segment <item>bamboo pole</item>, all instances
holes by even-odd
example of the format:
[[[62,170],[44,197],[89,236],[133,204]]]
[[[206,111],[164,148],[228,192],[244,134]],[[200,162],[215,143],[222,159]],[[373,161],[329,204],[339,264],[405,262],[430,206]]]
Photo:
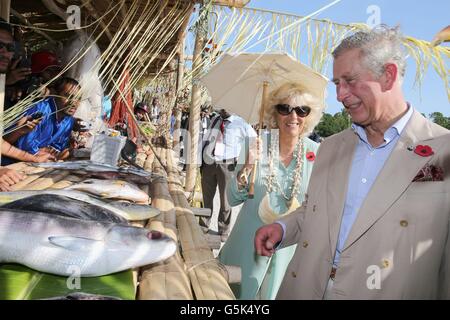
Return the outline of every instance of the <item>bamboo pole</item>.
[[[44,169],[44,170],[34,174],[29,175],[23,180],[11,186],[11,190],[13,191],[22,190],[26,190],[27,185],[31,184],[32,182],[49,173],[53,171],[54,170],[48,170]],[[44,168],[39,168],[42,169]]]
[[[69,176],[70,172],[66,170],[56,170],[39,178],[25,186],[22,190],[43,190],[48,188],[54,184],[62,180],[68,176]]]
[[[175,205],[177,226],[182,255],[188,268],[188,273],[196,299],[200,300],[211,299],[230,300],[235,298],[227,282],[228,275],[226,270],[215,258],[209,246],[208,241],[201,230],[196,218],[190,209],[179,179],[178,171],[174,165],[172,150],[168,150],[166,156],[169,179],[169,190]]]
[[[51,189],[63,189],[68,187],[75,183],[80,182],[85,178],[75,175],[69,175],[65,177],[65,178],[58,182],[54,184],[49,187]]]
[[[3,126],[4,123],[3,118],[4,111],[5,89],[5,80],[6,74],[2,73],[4,74],[0,74],[0,123],[1,121],[0,130],[0,151],[3,140],[2,138],[4,129]],[[5,21],[9,22],[10,10],[10,0],[1,0],[0,3],[0,17],[4,19]],[[0,162],[1,160],[1,151],[0,153]]]
[[[186,174],[185,191],[192,192],[195,186],[197,171],[198,142],[199,134],[200,107],[201,99],[201,89],[198,83],[198,78],[201,72],[202,58],[202,49],[203,51],[206,36],[205,32],[207,24],[207,17],[202,21],[198,21],[193,57],[193,61],[192,70],[194,70],[192,78],[192,90],[191,105],[189,119],[189,129],[188,142],[186,145],[187,149],[188,159]],[[201,15],[204,8],[202,5],[199,15]]]
[[[174,132],[178,132],[181,126],[181,122],[182,110],[177,109],[177,99],[179,92],[183,86],[184,75],[185,53],[184,49],[187,31],[187,27],[194,7],[194,3],[189,4],[189,14],[185,18],[178,32],[177,41],[178,45],[177,54],[178,66],[176,88],[176,97],[174,105],[173,110],[175,110],[175,117]],[[175,135],[174,133],[172,148],[174,148],[179,144],[180,134]]]
[[[258,130],[259,136],[260,138],[263,130],[264,118],[264,111],[265,103],[267,99],[268,90],[267,89],[269,84],[266,80],[263,83],[263,88],[261,102],[259,117],[259,126]],[[253,166],[251,176],[251,181],[249,185],[249,189],[248,196],[252,200],[254,196],[254,188],[256,176],[256,173],[258,162],[259,161],[255,160]],[[250,151],[249,154],[248,159],[252,161],[255,159],[250,159]]]
[[[189,280],[189,278],[186,273],[185,266],[178,251],[173,257],[162,262],[141,268],[141,274],[139,282],[138,294],[138,299],[143,300],[151,300],[155,299],[164,300],[170,300],[174,299],[181,300],[192,300],[193,296]],[[155,178],[150,187],[150,196],[152,200],[152,206],[161,210],[161,214],[149,221],[146,227],[153,230],[157,230],[163,232],[177,241],[178,237],[175,222],[175,212],[173,202],[168,190],[166,174],[157,160],[153,164],[153,172],[159,176],[159,178]],[[163,164],[167,161],[161,148],[154,149]]]

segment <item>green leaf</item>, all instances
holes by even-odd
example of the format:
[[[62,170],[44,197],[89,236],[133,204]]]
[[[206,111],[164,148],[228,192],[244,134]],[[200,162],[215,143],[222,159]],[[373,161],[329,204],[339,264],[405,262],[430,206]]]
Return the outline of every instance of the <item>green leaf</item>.
[[[74,286],[76,282],[71,280],[67,277],[58,276],[39,272],[17,264],[4,264],[0,266],[0,300],[23,300],[40,299],[66,295],[75,292],[81,292],[100,295],[112,296],[127,300],[135,300],[135,289],[132,272],[133,271],[129,270],[113,274],[100,277],[83,277],[79,280],[80,288],[68,289],[68,283]]]

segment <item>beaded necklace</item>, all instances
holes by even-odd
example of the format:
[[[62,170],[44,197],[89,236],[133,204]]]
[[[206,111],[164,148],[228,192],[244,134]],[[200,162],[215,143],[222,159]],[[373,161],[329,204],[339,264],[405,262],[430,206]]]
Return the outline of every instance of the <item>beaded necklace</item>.
[[[288,175],[286,178],[288,183],[290,184],[289,191],[285,193],[279,182],[277,173],[279,165],[279,138],[278,134],[272,138],[269,154],[268,162],[269,166],[269,173],[264,179],[264,183],[269,194],[270,193],[275,192],[281,195],[285,201],[287,208],[290,208],[293,200],[298,194],[300,189],[304,150],[302,137],[300,138],[296,145],[293,155],[293,157],[296,161],[296,166],[292,174]]]

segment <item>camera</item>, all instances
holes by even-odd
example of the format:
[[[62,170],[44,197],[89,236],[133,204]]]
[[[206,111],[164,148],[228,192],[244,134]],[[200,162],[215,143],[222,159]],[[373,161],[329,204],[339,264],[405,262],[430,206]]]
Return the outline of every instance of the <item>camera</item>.
[[[41,118],[43,115],[43,113],[41,112],[36,112],[31,115],[31,119],[34,120]]]

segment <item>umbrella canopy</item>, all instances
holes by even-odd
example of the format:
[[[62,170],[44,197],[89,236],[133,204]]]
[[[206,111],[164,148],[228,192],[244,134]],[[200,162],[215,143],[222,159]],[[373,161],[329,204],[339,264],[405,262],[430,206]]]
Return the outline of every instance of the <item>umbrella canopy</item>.
[[[211,97],[213,105],[225,109],[231,113],[235,113],[251,124],[258,123],[263,89],[263,84],[266,80],[269,85],[269,92],[287,82],[299,82],[309,90],[315,96],[323,100],[325,97],[325,90],[328,79],[285,53],[241,53],[239,54],[225,54],[220,62],[213,66],[209,72],[204,76],[200,80],[207,88]]]

